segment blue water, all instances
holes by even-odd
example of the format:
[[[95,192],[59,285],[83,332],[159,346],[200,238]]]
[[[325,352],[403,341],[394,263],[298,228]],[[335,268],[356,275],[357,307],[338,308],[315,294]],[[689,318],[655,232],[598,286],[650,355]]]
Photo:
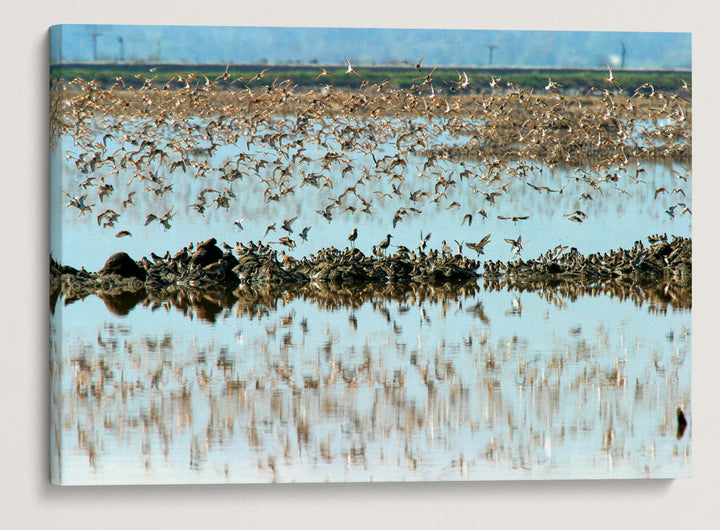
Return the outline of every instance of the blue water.
[[[185,245],[214,237],[233,246],[236,241],[277,241],[282,236],[290,236],[298,245],[293,249],[275,245],[298,259],[328,246],[349,247],[348,235],[358,227],[356,246],[366,254],[390,232],[393,244],[415,248],[420,244],[420,232],[432,234],[428,247],[439,248],[444,240],[456,250],[458,242],[477,242],[490,232],[492,242],[485,248],[486,258],[507,260],[513,257],[505,238],[516,239],[520,234],[526,243],[522,257],[535,257],[558,244],[574,246],[584,254],[622,247],[631,247],[636,241],[658,232],[690,237],[692,224],[691,177],[688,169],[680,163],[650,162],[593,172],[589,168],[551,167],[536,163],[520,177],[504,169],[498,182],[488,185],[479,178],[461,178],[463,170],[486,177],[492,170],[488,163],[469,160],[439,160],[434,167],[423,169],[424,157],[408,153],[406,167],[399,166],[387,175],[376,170],[372,157],[357,149],[348,156],[353,170],[343,173],[345,162],[337,162],[324,169],[320,158],[329,148],[342,152],[339,143],[328,140],[322,149],[308,140],[304,145],[311,162],[290,164],[291,172],[280,186],[271,187],[271,196],[282,187],[294,189],[279,201],[265,201],[269,178],[281,180],[272,163],[279,157],[271,147],[238,139],[236,143],[218,147],[211,155],[192,155],[192,161],[212,169],[168,170],[175,154],[170,152],[165,165],[155,162],[139,173],[155,172],[173,190],[159,196],[146,189],[160,186],[141,180],[129,167],[113,175],[109,164],[96,169],[96,186],[104,174],[115,190],[101,201],[95,186],[84,188],[78,186],[87,178],[70,158],[79,154],[71,138],[66,135],[53,157],[55,166],[63,169],[51,181],[51,214],[56,231],[51,240],[54,255],[65,264],[97,271],[112,252],[123,251],[138,259],[151,253],[177,252]],[[234,167],[238,153],[248,153],[252,161],[264,160],[269,164],[231,183],[221,179],[223,167]],[[211,202],[219,195],[209,191],[204,216],[193,208],[202,189],[230,190],[233,196],[226,209]],[[394,142],[403,129],[385,138],[373,138],[381,146],[373,152],[376,159],[399,153]],[[88,193],[87,204],[95,205],[92,212],[80,215],[76,208],[60,207],[70,201],[63,193],[76,196]],[[434,194],[438,179],[454,180],[437,203],[432,196],[413,201],[409,196],[416,191]],[[428,138],[428,148],[454,142],[453,137],[437,124],[437,135]],[[114,227],[103,227],[96,217],[109,208],[121,215]],[[161,216],[171,210],[174,214],[169,231],[156,221],[144,226],[149,213]],[[323,175],[332,186],[315,187],[302,181],[312,173]],[[332,210],[333,222],[327,222],[317,210],[323,210],[335,200],[341,200]],[[421,213],[410,211],[393,227],[394,216],[400,208],[417,208]],[[571,222],[569,214],[581,209],[588,217],[581,223]],[[138,147],[108,141],[107,152]],[[283,221],[295,217],[292,235],[280,229]],[[482,193],[498,191],[502,185],[507,189],[490,203]],[[615,175],[594,187],[582,179],[587,173],[596,180]],[[304,226],[310,226],[307,243],[297,236]],[[560,190],[562,194],[535,190],[529,184]],[[517,222],[497,218],[501,216],[530,216]],[[133,190],[134,204],[125,208],[122,203]],[[345,191],[361,178],[365,181],[356,187],[357,195]],[[198,133],[193,145],[210,146]],[[130,230],[132,237],[115,238],[119,230]],[[677,206],[672,217],[666,210],[682,202],[690,211]],[[372,202],[369,213],[363,213],[363,200]],[[391,179],[392,172],[401,175],[405,181]],[[171,139],[175,131],[158,131]],[[472,224],[463,220],[467,213],[473,215]],[[243,231],[233,223],[242,219]],[[510,163],[511,170],[523,163]],[[387,128],[400,126],[389,121]],[[468,256],[476,253],[464,248]],[[274,223],[276,230],[266,231]]]
[[[195,303],[184,314],[168,300],[149,299],[119,316],[95,296],[68,304],[60,297],[55,308],[51,372],[54,422],[52,464],[63,483],[150,483],[681,477],[690,475],[692,416],[690,388],[691,311],[599,294],[568,297],[551,287],[544,293],[481,289],[465,292],[437,291],[425,298],[411,291],[398,300],[378,296],[352,306],[284,295],[270,303],[252,305],[242,291],[212,315]],[[526,240],[522,257],[535,257],[560,243],[587,253],[625,247],[656,232],[690,236],[692,213],[669,215],[665,210],[680,202],[692,209],[689,171],[680,164],[645,163],[637,184],[633,165],[595,190],[582,180],[583,170],[539,165],[520,177],[503,171],[500,181],[489,186],[480,179],[459,178],[464,170],[488,176],[490,165],[469,160],[443,160],[427,170],[420,155],[409,154],[406,166],[393,169],[402,179],[368,178],[355,191],[373,206],[369,215],[359,197],[345,190],[376,170],[370,155],[356,155],[343,177],[344,162],[324,168],[318,159],[294,168],[281,185],[295,190],[280,202],[263,200],[276,154],[265,145],[248,146],[242,138],[207,155],[192,155],[198,166],[187,173],[158,165],[147,166],[174,188],[160,197],[144,189],[151,185],[125,168],[114,174],[104,165],[92,174],[115,187],[101,202],[96,187],[78,187],[88,176],[75,165],[76,145],[66,136],[52,157],[51,203],[53,256],[65,264],[97,271],[112,252],[127,251],[134,258],[177,251],[189,243],[215,237],[220,241],[276,241],[287,234],[298,244],[287,252],[299,259],[327,246],[345,248],[353,228],[358,227],[357,247],[367,253],[390,232],[395,244],[416,248],[422,235],[432,233],[428,247],[476,241],[491,233],[484,259],[512,259],[507,238]],[[244,150],[271,165],[229,184],[219,169]],[[227,209],[210,203],[218,194],[210,191],[204,217],[190,206],[205,187],[234,194]],[[437,203],[409,198],[414,191],[435,192],[438,179],[456,180]],[[94,211],[80,215],[64,193],[75,196],[85,193]],[[691,426],[681,439],[676,438],[676,407],[684,408]],[[375,158],[396,153],[397,132],[389,132]],[[115,226],[103,228],[96,217],[108,208],[121,214]],[[148,214],[162,215],[174,211],[170,230],[155,222],[144,226]],[[301,182],[315,171],[333,184],[319,189]],[[318,212],[334,200],[340,200],[329,223]],[[410,212],[393,228],[393,216],[402,208],[417,207],[422,213]],[[508,185],[493,205],[483,194]],[[279,229],[284,220],[297,216],[291,235]],[[458,139],[431,136],[428,145],[446,145]],[[314,160],[327,150],[308,145],[305,153]],[[575,209],[588,215],[582,224],[568,221]],[[538,192],[527,184],[564,190],[560,193]],[[514,223],[497,215],[530,217]],[[296,235],[310,225],[307,243]],[[135,190],[134,206],[121,204]],[[116,238],[118,230],[130,230],[132,237]],[[193,145],[208,146],[199,133]],[[122,145],[109,140],[108,153]],[[232,223],[243,218],[243,231]],[[462,219],[472,213],[472,225]]]
[[[241,311],[237,304],[220,312],[212,324],[162,304],[157,308],[137,306],[125,317],[113,317],[95,296],[57,309],[63,326],[54,353],[54,394],[61,404],[62,421],[56,428],[61,450],[54,456],[66,483],[327,481],[654,477],[688,476],[690,472],[690,433],[676,440],[675,408],[680,405],[690,415],[690,311],[654,312],[647,306],[602,295],[550,303],[536,293],[480,292],[475,295],[422,302],[379,300],[354,307],[324,308],[310,301],[293,299],[262,311]]]

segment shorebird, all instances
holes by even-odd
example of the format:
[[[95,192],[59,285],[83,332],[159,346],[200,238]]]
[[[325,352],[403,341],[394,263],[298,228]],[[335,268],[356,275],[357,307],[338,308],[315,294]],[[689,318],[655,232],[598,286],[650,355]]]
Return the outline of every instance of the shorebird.
[[[247,84],[249,84],[256,80],[259,80],[263,78],[265,73],[270,69],[268,67],[257,74],[248,81]]]
[[[146,220],[144,224],[144,226],[147,226],[152,222],[159,219],[158,218],[154,213],[153,215],[152,213],[147,215]]]
[[[222,74],[216,77],[213,83],[217,83],[219,81],[225,81],[230,78],[229,71],[229,69],[230,63],[227,63],[225,70]]]
[[[585,213],[579,210],[576,210],[576,211],[568,213],[569,214],[564,214],[565,217],[569,217],[572,221],[574,216],[575,217],[576,217],[582,221],[588,217]]]
[[[520,220],[525,220],[529,218],[529,216],[511,216],[497,215],[498,219],[505,220],[510,220],[516,223]]]
[[[130,232],[126,230],[122,230],[115,234],[115,237],[119,238],[128,236],[132,236],[131,232]]]
[[[308,241],[307,240],[308,231],[312,228],[309,226],[305,226],[302,231],[298,234],[300,238],[304,240],[304,241]]]
[[[420,250],[424,251],[431,236],[431,233],[429,233],[423,237],[422,232],[422,230],[420,234],[421,239]]]
[[[409,197],[413,202],[415,202],[426,196],[430,196],[430,193],[419,189],[410,194]]]
[[[351,74],[351,73],[359,77],[361,76],[355,71],[347,57],[345,57],[345,60],[347,64],[347,69],[345,73],[347,74]]]
[[[552,253],[549,258],[550,261],[554,261],[566,250],[567,250],[568,246],[564,246],[560,244],[559,244],[553,249]]]
[[[291,227],[292,223],[297,219],[297,216],[294,217],[288,220],[284,220],[283,224],[281,228],[289,233],[293,233],[293,231]]]
[[[286,236],[282,236],[277,243],[279,243],[289,247],[290,248],[294,248],[296,245],[296,243],[288,237]]]
[[[242,223],[244,222],[244,219],[238,219],[240,220],[235,220],[233,224],[240,230],[243,230],[244,228]]]
[[[331,77],[332,75],[332,73],[331,73],[324,68],[320,67],[321,73],[314,79],[316,80],[324,76]]]
[[[321,210],[316,210],[316,212],[320,214],[329,222],[331,222],[333,218],[332,213],[332,209],[335,205],[335,203],[334,203]]]
[[[667,189],[665,187],[661,187],[661,188],[656,189],[654,193],[654,198],[657,199],[658,195],[662,193],[667,193]]]
[[[548,83],[545,87],[545,90],[548,91],[554,88],[561,87],[563,86],[557,83],[552,81],[551,78],[548,78]]]
[[[71,200],[67,204],[67,206],[73,206],[79,209],[81,215],[92,210],[93,205],[86,205],[85,201],[87,197],[87,194],[81,195],[83,196],[72,197],[67,193],[64,194],[68,197],[71,197]]]
[[[501,193],[499,192],[485,193],[487,192],[481,192],[485,197],[485,199],[489,202],[493,204],[495,203],[495,197],[497,197],[501,195]]]
[[[286,269],[294,267],[298,262],[296,259],[286,254],[285,254],[285,250],[281,251],[281,260],[283,264],[283,265]]]
[[[103,212],[97,216],[97,221],[99,227],[102,222],[103,228],[109,227],[113,227],[120,216],[113,209],[108,209]]]
[[[622,88],[619,84],[614,76],[609,64],[607,66],[609,74],[605,81],[609,83],[615,84],[617,87]]]
[[[469,87],[470,85],[468,78],[467,73],[463,71],[462,74],[456,70],[458,74],[458,81],[453,83],[457,86],[451,87],[451,91],[462,90]]]
[[[157,219],[166,231],[167,230],[171,228],[170,222],[174,217],[175,216],[174,207],[170,207],[172,208],[161,217]]]
[[[387,234],[386,238],[377,246],[378,250],[383,252],[384,253],[387,248],[388,248],[390,244],[390,239],[393,237],[389,234]]]
[[[124,208],[130,205],[134,204],[133,196],[134,196],[136,192],[135,191],[128,193],[127,199],[123,200],[122,204]]]
[[[357,228],[354,228],[353,232],[348,236],[348,239],[351,243],[352,248],[354,248],[354,243],[357,237]]]
[[[267,227],[265,234],[264,233],[263,238],[267,236],[267,234],[271,231],[275,231],[276,227],[276,223],[273,223]]]
[[[479,255],[484,253],[484,248],[490,241],[491,234],[487,234],[482,240],[477,243],[465,243],[466,246],[471,249],[476,251]]]
[[[425,57],[425,55],[423,55],[417,63],[416,62],[415,69],[420,70],[421,68],[422,63]]]
[[[426,84],[430,84],[432,81],[432,75],[435,71],[437,69],[437,65],[436,65],[431,72],[427,75],[423,77],[415,78],[413,78],[413,81],[423,79],[423,83],[422,81],[421,86]]]
[[[511,252],[520,255],[520,254],[525,243],[522,242],[522,237],[520,236],[522,235],[518,236],[517,240],[514,240],[509,238],[505,238],[505,241],[511,244]]]

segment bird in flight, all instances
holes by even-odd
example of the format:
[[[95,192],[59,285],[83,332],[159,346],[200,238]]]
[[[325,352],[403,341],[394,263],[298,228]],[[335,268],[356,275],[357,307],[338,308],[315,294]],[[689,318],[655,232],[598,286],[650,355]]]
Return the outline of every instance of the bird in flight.
[[[576,217],[582,220],[587,219],[588,215],[583,212],[579,210],[577,210],[564,215],[565,217],[569,217],[572,221],[572,217]]]
[[[360,74],[359,74],[355,71],[348,58],[346,57],[345,56],[345,60],[347,64],[347,69],[345,73],[347,74],[351,74],[351,73],[359,77],[360,77]]]
[[[520,255],[523,247],[526,243],[522,241],[521,235],[515,240],[509,238],[505,238],[505,241],[511,245],[511,252]]]
[[[324,76],[331,77],[332,75],[332,73],[321,67],[321,69],[320,67],[321,73],[314,79],[316,80]]]
[[[311,227],[309,226],[305,226],[302,231],[298,234],[300,238],[304,240],[304,241],[308,241],[307,240],[308,231],[309,231]]]
[[[293,217],[293,218],[286,220],[285,219],[281,228],[289,233],[293,233],[292,227],[291,226],[293,222],[297,219],[297,216]]]
[[[609,65],[607,65],[608,70],[609,74],[607,78],[605,80],[606,82],[614,84],[620,88],[622,88],[619,84],[614,76],[612,71]]]
[[[482,240],[477,243],[466,243],[465,245],[469,248],[476,251],[479,255],[484,253],[484,248],[490,241],[491,234],[487,234]]]
[[[505,220],[510,220],[516,223],[517,221],[521,220],[525,220],[529,218],[530,217],[526,215],[524,216],[513,216],[497,215],[498,219]]]
[[[280,238],[279,239],[278,243],[282,244],[289,247],[290,248],[294,248],[296,245],[296,243],[288,237],[284,236]]]
[[[265,73],[270,69],[268,67],[257,74],[252,78],[248,81],[248,84],[253,82],[253,81],[262,79],[263,78]]]
[[[548,79],[548,83],[545,87],[545,90],[548,91],[554,88],[560,87],[563,86],[551,80],[553,79],[549,78]]]
[[[66,196],[72,198],[67,204],[67,206],[73,206],[79,209],[81,215],[92,210],[92,205],[88,205],[84,203],[87,197],[87,194],[81,195],[83,196],[72,197],[67,193],[65,193]]]

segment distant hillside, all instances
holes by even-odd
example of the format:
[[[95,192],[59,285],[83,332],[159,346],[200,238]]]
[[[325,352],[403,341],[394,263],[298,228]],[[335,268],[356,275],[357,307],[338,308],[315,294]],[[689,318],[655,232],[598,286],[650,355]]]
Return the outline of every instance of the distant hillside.
[[[51,28],[51,62],[100,63],[251,64],[306,64],[345,65],[345,56],[358,66],[415,64],[423,57],[423,66],[477,66],[559,68],[595,68],[608,64],[629,69],[691,69],[691,33],[536,31],[309,28],[263,28],[164,26],[64,25]]]

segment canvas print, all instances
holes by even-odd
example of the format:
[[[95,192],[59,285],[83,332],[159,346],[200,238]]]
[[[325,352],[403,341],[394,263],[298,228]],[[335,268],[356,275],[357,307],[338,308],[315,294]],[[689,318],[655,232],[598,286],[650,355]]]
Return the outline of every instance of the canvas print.
[[[691,473],[692,81],[691,34],[459,30],[61,25],[50,29],[50,168],[51,482],[62,485],[501,480],[689,477]]]

